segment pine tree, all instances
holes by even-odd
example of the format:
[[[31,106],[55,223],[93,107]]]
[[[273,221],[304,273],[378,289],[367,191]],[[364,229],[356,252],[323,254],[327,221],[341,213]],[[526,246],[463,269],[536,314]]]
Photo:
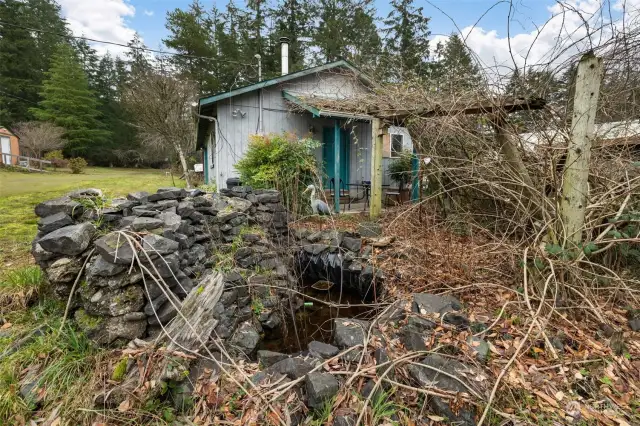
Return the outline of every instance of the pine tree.
[[[474,61],[467,47],[462,40],[457,34],[452,34],[445,45],[439,45],[437,51],[437,55],[440,59],[435,66],[432,75],[437,81],[438,85],[438,89],[451,93],[460,93],[482,86],[482,79],[478,67]]]
[[[86,40],[82,39],[74,39],[72,43],[76,51],[81,64],[89,83],[89,88],[94,91],[97,90],[100,59],[97,54],[96,50],[92,48]]]
[[[385,65],[389,70],[389,78],[393,80],[400,80],[407,77],[425,77],[429,72],[430,66],[428,62],[429,54],[429,40],[430,32],[428,28],[429,18],[424,16],[422,7],[415,7],[412,0],[391,0],[392,9],[384,23],[386,27]]]
[[[39,120],[52,122],[66,130],[65,138],[68,142],[64,149],[68,156],[87,156],[94,145],[107,137],[109,133],[100,127],[98,105],[98,101],[95,95],[90,91],[87,78],[71,45],[67,44],[60,44],[53,56],[51,65],[43,85],[39,107],[29,110]]]
[[[51,0],[5,0],[0,2],[0,29],[0,122],[7,127],[17,122],[30,120],[34,117],[28,110],[40,100],[38,93],[45,73],[48,69],[53,45],[61,41],[63,37],[57,34],[66,34],[66,25],[60,16],[59,6]],[[48,33],[32,32],[26,28],[48,28]]]
[[[271,35],[271,44],[274,48],[270,59],[273,64],[271,66],[277,74],[279,61],[279,52],[278,45],[280,36],[289,38],[289,68],[291,72],[300,70],[304,68],[307,54],[307,43],[303,40],[310,36],[311,27],[309,23],[311,20],[311,3],[305,2],[298,0],[286,0],[278,2],[278,6],[272,12],[273,19],[275,20],[275,28]]]
[[[167,13],[166,27],[171,34],[163,41],[166,46],[186,56],[172,56],[171,62],[182,76],[196,82],[202,92],[209,92],[214,91],[219,87],[219,83],[210,71],[214,61],[206,58],[213,58],[215,50],[214,41],[212,37],[213,32],[213,21],[199,0],[194,0],[186,11],[179,9]]]

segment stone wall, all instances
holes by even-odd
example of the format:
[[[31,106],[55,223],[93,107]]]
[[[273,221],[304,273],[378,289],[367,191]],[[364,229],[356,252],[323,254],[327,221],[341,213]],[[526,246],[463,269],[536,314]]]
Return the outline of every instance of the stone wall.
[[[99,189],[79,190],[38,205],[35,210],[40,219],[32,253],[36,261],[46,272],[55,295],[67,301],[76,283],[76,288],[71,303],[75,320],[96,342],[105,345],[119,345],[136,338],[156,335],[176,314],[176,308],[189,292],[195,289],[208,268],[225,266],[225,260],[233,260],[226,271],[225,291],[219,303],[219,323],[215,333],[222,338],[231,338],[246,320],[259,332],[260,323],[272,325],[276,322],[267,306],[253,326],[250,291],[264,292],[263,288],[288,287],[293,282],[279,252],[279,243],[287,232],[287,215],[280,201],[280,193],[272,190],[253,191],[247,187],[240,187],[220,195],[174,188],[161,188],[154,194],[143,192],[130,193],[126,198],[107,201]],[[235,269],[236,265],[271,272],[269,282],[254,276],[248,281]]]

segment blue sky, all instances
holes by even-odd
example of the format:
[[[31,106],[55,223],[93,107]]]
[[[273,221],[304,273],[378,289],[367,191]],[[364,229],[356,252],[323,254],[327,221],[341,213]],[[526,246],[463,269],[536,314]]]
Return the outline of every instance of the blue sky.
[[[461,28],[472,26],[482,17],[478,25],[486,29],[496,30],[500,36],[505,36],[507,32],[507,19],[510,7],[506,1],[500,4],[495,0],[430,0],[430,2],[417,0],[416,5],[423,7],[425,15],[431,17],[430,27],[433,34],[447,35],[457,30],[452,20]],[[136,14],[128,20],[130,26],[142,34],[145,40],[150,46],[158,47],[166,33],[164,26],[166,13],[177,8],[187,8],[191,0],[132,0],[128,2],[136,8]],[[553,4],[554,0],[515,0],[515,19],[512,29],[518,31],[531,31],[534,23],[539,24],[546,21],[550,15],[547,7]],[[386,16],[390,10],[389,1],[377,0],[376,8],[380,16]],[[203,1],[206,6],[215,4],[220,8],[224,8],[226,1],[217,2]]]
[[[461,31],[479,63],[485,68],[496,70],[527,66],[531,64],[560,62],[583,51],[586,45],[583,39],[587,33],[582,19],[588,19],[590,29],[597,28],[611,19],[614,23],[600,32],[596,31],[591,37],[597,44],[611,35],[611,29],[619,24],[623,4],[627,15],[639,16],[640,0],[512,0],[513,10],[509,20],[509,2],[505,0],[416,0],[416,5],[423,7],[424,14],[431,18],[430,26],[435,44],[453,32]],[[147,45],[153,48],[160,48],[166,35],[165,22],[167,12],[176,8],[187,8],[192,0],[58,0],[74,34],[126,44],[137,30]],[[378,15],[384,18],[389,12],[389,1],[376,0]],[[117,55],[125,49],[101,45],[94,45],[101,54],[107,50]],[[219,8],[223,9],[228,0],[216,2]],[[214,2],[210,0],[201,0],[209,8]]]

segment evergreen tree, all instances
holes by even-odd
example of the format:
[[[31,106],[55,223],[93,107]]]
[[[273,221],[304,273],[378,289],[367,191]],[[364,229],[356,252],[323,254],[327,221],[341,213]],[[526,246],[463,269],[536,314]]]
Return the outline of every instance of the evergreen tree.
[[[289,49],[289,67],[290,71],[297,71],[304,68],[307,54],[307,45],[303,40],[310,35],[311,7],[311,3],[305,2],[298,0],[284,0],[279,2],[277,7],[272,11],[272,15],[275,22],[275,28],[271,35],[272,37],[271,43],[275,48],[271,59],[273,63],[271,66],[277,74],[279,61],[279,52],[278,45],[280,37],[286,37],[290,40]]]
[[[429,18],[424,16],[422,7],[415,7],[412,0],[391,0],[392,9],[384,23],[386,27],[385,66],[389,71],[388,79],[397,80],[412,76],[425,77],[429,72],[430,66],[428,62],[429,54],[429,40],[430,32],[428,28]]]
[[[166,26],[171,35],[162,41],[166,46],[186,56],[172,56],[171,62],[182,76],[196,82],[202,93],[218,90],[219,83],[211,70],[214,61],[208,58],[213,58],[215,50],[213,36],[213,21],[199,0],[194,0],[187,11],[176,9],[172,12],[168,12]]]
[[[482,78],[478,67],[474,61],[467,47],[462,40],[457,34],[452,34],[445,45],[439,45],[437,51],[437,56],[439,60],[434,66],[432,75],[437,80],[438,88],[450,93],[459,93],[480,87],[482,83]]]
[[[66,130],[65,138],[68,142],[64,150],[68,156],[85,156],[89,154],[93,144],[98,143],[107,137],[109,133],[100,127],[98,105],[98,101],[89,88],[87,77],[71,45],[61,43],[53,56],[51,65],[43,85],[39,107],[29,110],[38,120],[52,122]]]
[[[376,55],[380,52],[381,42],[375,22],[375,11],[370,0],[359,1],[353,0],[320,0],[318,5],[320,19],[313,35],[313,46],[319,49],[316,58],[316,62],[330,62],[340,59],[346,59],[356,62],[360,65],[376,64]]]
[[[90,89],[94,91],[97,89],[99,68],[100,64],[100,59],[97,54],[96,50],[92,48],[86,40],[82,39],[74,39],[72,43],[77,53],[77,56],[87,77]]]
[[[0,23],[0,41],[0,122],[7,127],[17,122],[30,120],[34,117],[28,110],[40,100],[38,93],[45,73],[48,69],[53,45],[63,40],[61,34],[66,34],[66,25],[60,16],[59,6],[51,0],[0,0]],[[47,28],[47,33],[32,32],[26,28]]]

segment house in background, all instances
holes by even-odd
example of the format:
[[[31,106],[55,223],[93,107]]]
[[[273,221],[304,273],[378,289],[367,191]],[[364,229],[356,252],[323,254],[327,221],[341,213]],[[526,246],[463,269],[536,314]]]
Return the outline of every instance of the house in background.
[[[19,138],[14,134],[6,128],[0,126],[0,163],[7,165],[16,165],[18,162],[18,156],[20,155],[19,146]]]
[[[224,187],[228,179],[239,176],[234,166],[246,153],[251,135],[289,132],[301,137],[310,137],[321,142],[321,146],[315,153],[316,159],[322,167],[324,189],[335,188],[335,173],[339,174],[338,184],[341,190],[359,191],[349,184],[360,184],[371,181],[372,167],[372,116],[334,110],[320,109],[310,106],[304,99],[325,99],[333,101],[347,100],[373,89],[377,84],[347,61],[342,60],[288,74],[287,41],[283,40],[282,76],[218,94],[201,98],[199,102],[198,147],[205,151],[205,179],[207,183],[215,183],[219,189]],[[413,150],[411,138],[405,128],[391,126],[383,141],[383,185],[392,185],[387,170],[388,164],[404,150]],[[336,168],[336,156],[339,164]]]

